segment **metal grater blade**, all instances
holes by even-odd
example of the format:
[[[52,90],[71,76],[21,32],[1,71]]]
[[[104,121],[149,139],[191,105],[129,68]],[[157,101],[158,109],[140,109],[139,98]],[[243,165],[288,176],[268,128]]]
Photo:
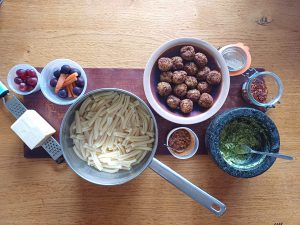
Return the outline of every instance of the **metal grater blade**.
[[[62,154],[62,150],[61,147],[57,141],[52,137],[50,137],[50,138],[46,140],[42,146],[54,160],[58,163],[60,163],[64,161]],[[6,107],[12,114],[17,119],[27,110],[25,106],[14,96],[13,95],[11,99],[7,101],[3,98],[4,105],[6,106]]]
[[[61,163],[63,160],[62,155],[62,151],[61,147],[57,141],[52,137],[50,137],[50,138],[46,140],[42,146],[55,161],[57,161],[57,163]]]
[[[17,120],[26,110],[27,110],[25,106],[14,96],[9,100],[8,101],[4,101],[4,103],[6,107]]]

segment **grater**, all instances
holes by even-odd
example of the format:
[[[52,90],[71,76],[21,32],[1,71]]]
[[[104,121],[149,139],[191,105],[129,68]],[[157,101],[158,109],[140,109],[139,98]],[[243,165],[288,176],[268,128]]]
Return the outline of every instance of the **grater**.
[[[5,85],[0,81],[0,99],[1,97],[5,106],[16,119],[18,119],[27,109],[17,98],[16,96],[12,95],[9,94],[9,91]],[[43,144],[42,146],[48,153],[52,158],[54,160],[58,163],[62,163],[64,160],[62,152],[62,149],[58,142],[51,136],[51,137],[46,140]],[[10,96],[10,98],[7,97]]]

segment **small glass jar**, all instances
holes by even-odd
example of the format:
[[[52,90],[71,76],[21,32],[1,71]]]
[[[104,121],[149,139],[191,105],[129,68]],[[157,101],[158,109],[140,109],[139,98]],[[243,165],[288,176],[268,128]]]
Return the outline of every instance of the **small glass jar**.
[[[279,101],[283,93],[283,85],[279,76],[272,72],[267,71],[259,72],[255,69],[251,68],[248,73],[242,74],[248,78],[246,82],[242,86],[242,95],[245,101],[251,104],[268,109],[269,108],[274,108]]]

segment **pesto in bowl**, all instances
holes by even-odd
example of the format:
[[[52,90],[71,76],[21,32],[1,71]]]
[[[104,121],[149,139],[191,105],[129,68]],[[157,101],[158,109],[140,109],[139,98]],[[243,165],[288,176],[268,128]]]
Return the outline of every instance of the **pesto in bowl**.
[[[255,150],[276,153],[279,151],[280,145],[280,140],[277,128],[273,121],[264,113],[258,110],[251,108],[233,108],[222,113],[215,117],[206,130],[205,141],[206,148],[209,154],[217,165],[221,169],[231,175],[237,177],[248,178],[257,176],[265,172],[272,166],[276,159],[276,158],[268,156],[256,154],[246,154],[242,155],[240,151],[241,145],[247,145]]]
[[[256,120],[252,118],[242,117],[235,119],[226,124],[221,132],[220,139],[220,150],[221,154],[226,162],[231,165],[240,167],[245,169],[253,167],[260,163],[266,156],[254,154],[240,154],[241,152],[242,145],[246,145],[255,150],[260,151],[264,151],[268,152],[270,148],[269,138],[265,127]]]

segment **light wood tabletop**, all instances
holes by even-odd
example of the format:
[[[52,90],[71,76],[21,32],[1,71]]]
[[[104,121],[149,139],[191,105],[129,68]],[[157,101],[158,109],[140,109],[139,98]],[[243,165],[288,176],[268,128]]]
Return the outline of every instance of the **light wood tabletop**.
[[[272,1],[214,0],[210,1],[198,0],[134,1],[98,1],[94,0],[76,1],[5,0],[0,8],[0,80],[6,84],[6,76],[12,66],[19,63],[27,63],[39,67],[45,66],[49,61],[58,58],[70,58],[80,63],[83,67],[130,68],[143,68],[152,52],[164,42],[177,37],[196,37],[206,40],[217,47],[232,43],[243,42],[250,47],[254,66],[263,67],[280,75],[285,88],[281,104],[267,113],[278,126],[281,139],[281,152],[295,156],[295,161],[277,160],[270,170],[258,177],[249,179],[238,179],[230,176],[219,169],[207,155],[196,156],[188,160],[178,160],[170,156],[156,156],[163,162],[212,195],[226,204],[227,210],[223,216],[218,218],[186,196],[149,169],[136,179],[124,185],[111,187],[96,186],[83,180],[74,174],[66,164],[57,165],[51,159],[27,159],[23,157],[23,144],[9,128],[15,120],[0,103],[0,224],[163,224],[259,224],[272,225],[276,223],[287,225],[300,224],[300,150],[300,73],[300,0]],[[258,22],[268,21],[264,26]]]

